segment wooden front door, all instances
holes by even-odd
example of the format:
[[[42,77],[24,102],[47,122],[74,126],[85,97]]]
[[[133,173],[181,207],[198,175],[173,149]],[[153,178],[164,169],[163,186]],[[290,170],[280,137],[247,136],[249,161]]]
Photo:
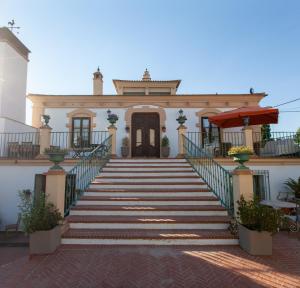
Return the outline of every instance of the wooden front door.
[[[159,114],[155,113],[134,113],[132,116],[132,125],[131,140],[132,146],[132,157],[160,157],[160,131],[159,118]]]

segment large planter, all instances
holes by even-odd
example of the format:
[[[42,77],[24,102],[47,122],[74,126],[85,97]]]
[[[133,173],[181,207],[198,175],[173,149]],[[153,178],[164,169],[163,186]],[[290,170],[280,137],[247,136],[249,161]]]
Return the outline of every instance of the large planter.
[[[49,156],[49,160],[55,164],[49,169],[52,170],[60,170],[64,169],[58,164],[62,162],[63,162],[66,154],[65,152],[47,152],[48,156]]]
[[[122,157],[126,158],[127,157],[129,156],[129,147],[127,146],[122,146],[121,149],[121,153]]]
[[[166,158],[169,157],[170,151],[170,147],[168,146],[166,147],[161,147],[161,153],[162,157]]]
[[[238,229],[239,237],[239,241],[241,248],[247,252],[252,255],[272,255],[272,236],[270,232],[263,231],[261,232],[256,231],[247,229],[246,227],[240,224],[239,225]]]
[[[249,169],[243,164],[248,161],[249,161],[249,158],[250,154],[248,153],[241,153],[232,155],[233,157],[233,161],[238,163],[241,164],[237,167],[240,169]]]
[[[49,254],[54,252],[60,244],[61,242],[61,226],[57,225],[59,226],[57,226],[50,230],[44,231],[37,231],[33,233],[31,233],[29,238],[30,250],[30,254]]]

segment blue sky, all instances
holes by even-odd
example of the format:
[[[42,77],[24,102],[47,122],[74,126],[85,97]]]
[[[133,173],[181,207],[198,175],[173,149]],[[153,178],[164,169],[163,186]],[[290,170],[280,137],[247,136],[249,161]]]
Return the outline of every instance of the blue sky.
[[[33,93],[60,94],[92,94],[92,74],[99,64],[104,77],[104,93],[109,94],[115,93],[111,79],[139,79],[146,67],[150,70],[152,79],[183,79],[178,93],[246,93],[251,86],[258,92],[265,92],[269,94],[260,105],[274,105],[300,97],[299,89],[300,75],[300,1],[282,0],[214,0],[200,1],[153,0],[85,1],[31,0],[16,1],[0,0],[0,27],[5,25],[13,18],[21,29],[18,36],[31,51],[28,75],[28,92]],[[300,127],[300,112],[296,113],[281,113],[279,125],[273,131],[292,131]],[[291,109],[300,111],[300,101],[282,107],[283,112]]]

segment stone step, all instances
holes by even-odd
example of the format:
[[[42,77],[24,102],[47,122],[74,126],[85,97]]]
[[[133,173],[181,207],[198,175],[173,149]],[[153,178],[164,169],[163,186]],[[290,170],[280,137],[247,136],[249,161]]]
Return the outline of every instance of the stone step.
[[[230,221],[229,216],[147,216],[143,217],[135,216],[92,216],[88,215],[82,216],[74,215],[76,216],[68,216],[68,222],[71,229],[227,229]]]
[[[152,229],[142,230],[135,230],[133,229],[125,231],[122,229],[104,230],[96,229],[98,230],[90,229],[71,229],[62,235],[62,244],[95,245],[238,245],[238,240],[234,236],[230,234],[228,230],[185,230],[187,229],[175,230],[170,229],[166,230],[156,230]]]
[[[194,206],[190,205],[184,206],[185,205],[161,206],[125,206],[115,205],[117,206],[110,205],[106,206],[96,205],[77,205],[70,210],[70,215],[98,215],[127,216],[194,216],[227,216],[227,211],[223,207],[216,205],[210,205]]]

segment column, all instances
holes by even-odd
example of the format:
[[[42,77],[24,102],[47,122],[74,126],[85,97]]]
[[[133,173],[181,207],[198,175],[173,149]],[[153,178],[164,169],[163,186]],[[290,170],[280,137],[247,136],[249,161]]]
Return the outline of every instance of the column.
[[[237,201],[241,199],[239,198],[243,195],[246,201],[253,200],[254,196],[253,183],[253,174],[251,170],[249,169],[236,169],[232,172],[233,182],[233,193],[234,209],[234,213],[235,217],[237,216],[238,206]]]
[[[177,128],[178,132],[178,153],[177,158],[184,158],[185,151],[184,150],[184,137],[186,133],[187,127],[183,125],[181,125]]]
[[[45,149],[50,148],[51,140],[51,134],[52,128],[48,126],[43,126],[39,128],[40,135],[39,139],[40,151],[40,155],[44,155]]]
[[[253,151],[253,131],[251,127],[247,126],[243,128],[245,141],[245,145],[252,149]]]
[[[116,157],[116,134],[117,128],[114,126],[112,125],[108,127],[109,136],[110,135],[112,136],[111,143],[112,147],[111,148],[111,155],[112,153],[111,157],[114,158]]]
[[[47,196],[47,200],[55,205],[58,209],[60,213],[64,216],[65,196],[66,171],[62,170],[49,170],[49,171],[45,173],[46,177],[46,187],[45,192]]]

